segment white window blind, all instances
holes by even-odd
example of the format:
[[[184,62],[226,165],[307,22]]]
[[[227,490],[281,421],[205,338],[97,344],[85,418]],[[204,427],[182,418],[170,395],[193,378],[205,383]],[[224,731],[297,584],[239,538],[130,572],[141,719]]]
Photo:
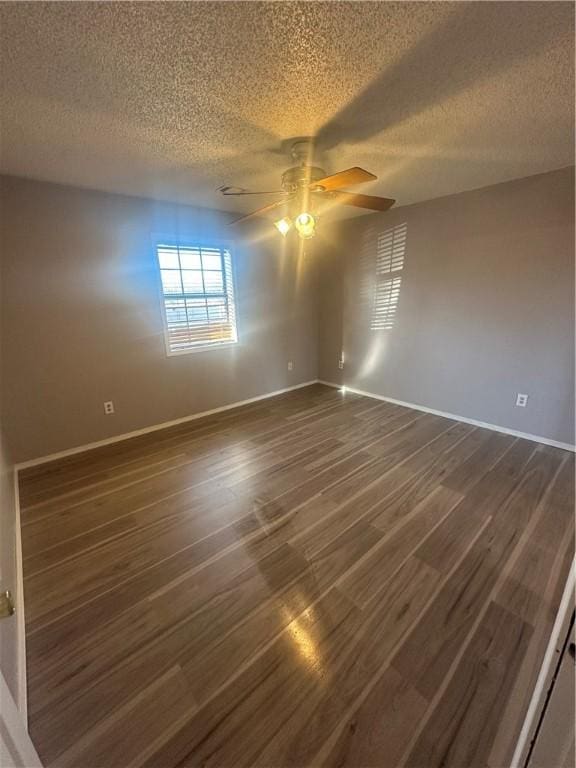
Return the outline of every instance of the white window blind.
[[[371,326],[371,330],[389,330],[393,327],[401,288],[402,278],[400,274],[403,268],[406,245],[407,225],[405,222],[378,235],[376,259],[376,276]]]
[[[158,244],[156,248],[161,276],[167,352],[173,355],[204,348],[237,342],[236,316],[231,252],[226,248],[212,245]]]

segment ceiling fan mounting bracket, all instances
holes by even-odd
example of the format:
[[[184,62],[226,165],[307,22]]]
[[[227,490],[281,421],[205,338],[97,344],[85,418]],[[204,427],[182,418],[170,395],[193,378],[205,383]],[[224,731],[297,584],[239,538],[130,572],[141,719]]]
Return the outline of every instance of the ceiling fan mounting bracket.
[[[311,165],[315,154],[315,147],[313,137],[303,136],[305,137],[297,137],[284,144],[285,149],[295,163],[302,165]]]

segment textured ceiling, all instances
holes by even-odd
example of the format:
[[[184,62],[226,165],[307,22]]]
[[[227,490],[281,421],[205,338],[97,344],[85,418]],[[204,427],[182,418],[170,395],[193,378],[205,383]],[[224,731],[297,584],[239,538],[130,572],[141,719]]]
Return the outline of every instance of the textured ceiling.
[[[245,2],[83,3],[2,2],[0,6],[2,65],[2,172],[89,187],[245,212],[270,201],[266,198],[223,198],[215,190],[223,183],[264,190],[278,188],[280,174],[291,162],[280,150],[283,141],[293,136],[317,135],[321,165],[329,172],[359,164],[380,177],[360,190],[392,197],[405,204],[569,165],[574,162],[574,4],[567,2],[400,2]]]

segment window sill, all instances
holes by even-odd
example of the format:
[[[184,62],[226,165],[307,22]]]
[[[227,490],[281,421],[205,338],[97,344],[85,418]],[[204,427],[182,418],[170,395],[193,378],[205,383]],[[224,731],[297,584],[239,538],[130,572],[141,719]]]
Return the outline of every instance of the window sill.
[[[166,353],[167,357],[177,357],[190,354],[196,354],[202,352],[211,352],[216,350],[238,346],[239,341],[229,342],[214,344],[204,345],[192,348],[185,349],[177,351],[171,351],[167,350]]]

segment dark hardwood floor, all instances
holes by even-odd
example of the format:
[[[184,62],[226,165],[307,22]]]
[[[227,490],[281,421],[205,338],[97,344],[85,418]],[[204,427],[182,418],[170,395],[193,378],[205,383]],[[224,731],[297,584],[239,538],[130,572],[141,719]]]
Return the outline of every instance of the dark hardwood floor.
[[[31,735],[45,764],[72,768],[298,766],[503,768],[509,764],[558,608],[574,549],[574,456],[564,451],[315,384],[281,396],[24,471],[20,476],[23,535]]]

